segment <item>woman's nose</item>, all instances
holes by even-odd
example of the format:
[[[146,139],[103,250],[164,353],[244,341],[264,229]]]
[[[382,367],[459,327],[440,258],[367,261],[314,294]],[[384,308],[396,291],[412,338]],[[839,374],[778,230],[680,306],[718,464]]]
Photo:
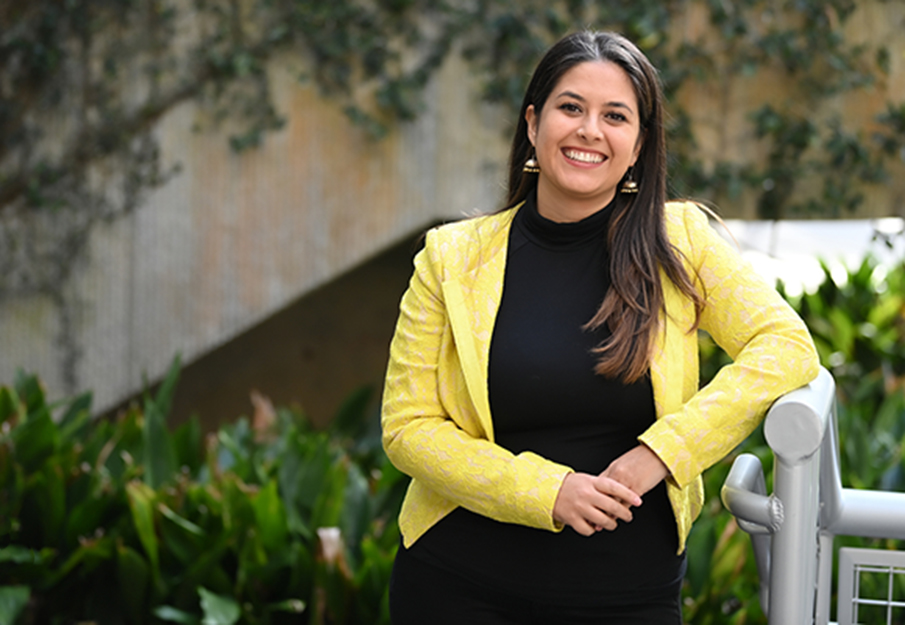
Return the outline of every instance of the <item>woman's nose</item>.
[[[598,122],[591,118],[587,118],[579,128],[578,135],[585,140],[594,141],[601,139],[603,135],[602,130]]]

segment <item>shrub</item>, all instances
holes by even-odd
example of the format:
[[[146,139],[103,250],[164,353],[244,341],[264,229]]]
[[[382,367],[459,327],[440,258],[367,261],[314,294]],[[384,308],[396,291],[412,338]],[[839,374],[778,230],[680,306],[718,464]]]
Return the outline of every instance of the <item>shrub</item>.
[[[168,432],[165,419],[178,373],[178,361],[157,394],[111,420],[92,421],[90,414],[91,394],[50,406],[36,377],[21,373],[13,385],[0,390],[0,623],[64,623],[82,621],[105,623],[272,623],[304,621],[310,623],[387,623],[386,587],[398,539],[395,518],[405,481],[381,453],[376,415],[366,416],[367,395],[361,391],[348,400],[328,431],[314,431],[301,414],[260,402],[253,421],[242,419],[204,438],[196,419]]]

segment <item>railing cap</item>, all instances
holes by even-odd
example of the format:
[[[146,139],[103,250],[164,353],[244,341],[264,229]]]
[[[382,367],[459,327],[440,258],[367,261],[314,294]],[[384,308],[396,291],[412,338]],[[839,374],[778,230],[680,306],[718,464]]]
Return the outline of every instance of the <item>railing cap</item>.
[[[786,462],[799,462],[813,455],[820,447],[829,422],[834,400],[835,384],[832,375],[821,366],[817,378],[809,384],[784,395],[775,402],[768,412],[764,426],[765,437],[773,452]]]

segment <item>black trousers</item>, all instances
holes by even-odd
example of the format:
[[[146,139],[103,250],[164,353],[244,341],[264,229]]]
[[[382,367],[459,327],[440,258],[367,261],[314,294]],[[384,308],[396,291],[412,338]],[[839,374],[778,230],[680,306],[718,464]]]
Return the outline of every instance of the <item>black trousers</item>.
[[[681,580],[662,597],[646,597],[642,603],[627,605],[596,602],[594,597],[585,598],[581,601],[549,601],[488,587],[474,580],[463,577],[411,555],[404,547],[400,546],[396,558],[390,583],[390,611],[393,625],[517,625],[683,625],[680,598]]]

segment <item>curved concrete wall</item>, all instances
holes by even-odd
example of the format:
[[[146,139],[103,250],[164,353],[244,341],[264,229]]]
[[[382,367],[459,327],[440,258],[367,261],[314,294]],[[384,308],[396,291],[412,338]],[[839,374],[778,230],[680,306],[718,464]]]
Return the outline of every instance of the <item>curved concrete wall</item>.
[[[375,142],[351,124],[334,103],[319,96],[314,85],[299,84],[289,73],[277,76],[276,102],[288,119],[287,127],[267,137],[263,148],[237,154],[228,149],[226,134],[193,131],[201,114],[194,105],[182,105],[164,119],[157,130],[166,163],[179,163],[183,170],[135,213],[109,224],[100,224],[92,234],[89,262],[68,285],[84,304],[74,311],[74,331],[70,339],[82,353],[75,368],[76,388],[65,388],[62,349],[57,342],[60,320],[50,300],[40,297],[12,300],[0,307],[0,380],[11,381],[17,366],[40,373],[53,396],[82,389],[95,390],[95,407],[101,411],[139,390],[143,374],[152,380],[159,378],[178,351],[186,362],[198,358],[316,288],[430,224],[499,206],[507,147],[502,113],[480,103],[464,62],[453,57],[426,91],[426,111],[414,122],[401,125],[386,138]]]

